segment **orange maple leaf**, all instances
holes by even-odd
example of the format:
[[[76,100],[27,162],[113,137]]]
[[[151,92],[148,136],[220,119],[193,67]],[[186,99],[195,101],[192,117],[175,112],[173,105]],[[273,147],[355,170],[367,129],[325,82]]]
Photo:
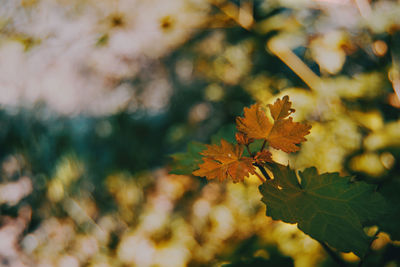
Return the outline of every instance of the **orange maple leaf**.
[[[288,96],[285,96],[281,99],[277,99],[274,104],[268,105],[273,120],[270,120],[264,110],[257,104],[252,105],[250,108],[244,108],[244,117],[237,117],[236,121],[238,130],[246,134],[250,138],[266,140],[273,148],[282,150],[286,152],[294,152],[300,149],[296,144],[298,144],[306,140],[304,136],[308,134],[311,127],[310,125],[293,122],[291,117],[287,118],[290,114],[294,112],[295,110],[291,108],[291,103]]]
[[[298,151],[300,149],[297,145],[295,145],[307,140],[304,136],[310,133],[311,126],[309,125],[296,122],[293,122],[291,117],[283,120],[276,121],[272,130],[267,140],[268,140],[270,146],[276,149],[280,149],[281,150],[289,153]]]
[[[264,150],[261,152],[257,152],[257,153],[254,158],[255,162],[259,164],[262,164],[268,162],[273,162],[272,157],[270,156],[272,156],[271,152],[267,151],[268,150]]]
[[[268,137],[273,125],[269,120],[265,113],[262,109],[259,104],[255,104],[248,108],[244,107],[244,118],[238,117],[236,118],[237,129],[241,132],[246,134],[249,138],[260,139],[264,139],[268,138]]]
[[[273,105],[269,104],[268,106],[270,110],[272,116],[275,121],[286,118],[287,117],[292,113],[295,112],[295,109],[292,109],[291,106],[292,103],[289,101],[289,97],[286,95],[281,100],[278,98]]]
[[[207,149],[201,153],[203,156],[203,163],[199,165],[199,169],[193,172],[194,175],[199,176],[206,177],[208,180],[217,178],[221,181],[231,178],[234,183],[244,180],[245,177],[255,173],[255,169],[252,163],[253,159],[248,157],[243,157],[243,148],[239,145],[234,145],[222,139],[221,140],[221,146],[215,145],[207,145]]]
[[[255,141],[253,140],[255,139],[247,138],[249,137],[245,134],[240,132],[238,132],[235,134],[235,138],[238,144],[245,145],[247,145]]]

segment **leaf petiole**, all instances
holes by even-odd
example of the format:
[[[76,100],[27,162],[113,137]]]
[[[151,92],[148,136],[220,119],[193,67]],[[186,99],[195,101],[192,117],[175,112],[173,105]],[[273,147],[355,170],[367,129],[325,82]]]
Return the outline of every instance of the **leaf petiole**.
[[[244,145],[246,146],[247,151],[251,157],[253,157],[253,153],[252,155],[251,151],[249,147],[249,144]]]
[[[264,178],[259,174],[256,172],[255,173],[258,178],[259,178],[262,183],[266,182],[265,178]]]
[[[267,141],[265,138],[264,141],[260,150],[261,153],[264,149],[266,144],[266,142]]]
[[[254,166],[258,167],[263,175],[266,179],[267,180],[271,180],[271,178],[268,174],[264,167],[261,165],[257,163],[253,163]]]

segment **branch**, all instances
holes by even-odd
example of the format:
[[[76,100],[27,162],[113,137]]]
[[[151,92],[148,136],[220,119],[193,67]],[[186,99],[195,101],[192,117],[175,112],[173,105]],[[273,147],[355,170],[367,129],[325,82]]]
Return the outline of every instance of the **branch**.
[[[263,166],[257,163],[253,163],[254,166],[258,167],[263,175],[266,179],[267,180],[271,180],[271,178],[268,174]]]

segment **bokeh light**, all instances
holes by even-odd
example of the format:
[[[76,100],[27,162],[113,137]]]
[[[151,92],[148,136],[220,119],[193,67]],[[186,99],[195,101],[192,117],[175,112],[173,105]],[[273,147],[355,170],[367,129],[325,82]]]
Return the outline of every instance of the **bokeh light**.
[[[337,0],[147,0],[62,1],[40,0],[3,0],[0,6],[0,266],[37,266],[41,267],[116,266],[216,266],[260,258],[275,266],[334,266],[332,261],[317,241],[304,234],[295,226],[268,218],[258,190],[259,181],[255,175],[238,184],[213,182],[194,176],[170,174],[172,153],[183,152],[192,141],[208,143],[222,137],[230,139],[235,117],[242,114],[243,108],[255,102],[266,105],[288,94],[296,111],[293,116],[296,121],[307,121],[313,128],[298,153],[290,155],[270,148],[274,160],[300,170],[314,165],[321,172],[336,172],[374,183],[399,178],[400,134],[400,5],[399,1]],[[385,266],[399,266],[399,242],[392,241],[390,236],[381,231],[372,245],[373,254],[385,259]],[[353,253],[340,255],[354,265],[359,259]]]

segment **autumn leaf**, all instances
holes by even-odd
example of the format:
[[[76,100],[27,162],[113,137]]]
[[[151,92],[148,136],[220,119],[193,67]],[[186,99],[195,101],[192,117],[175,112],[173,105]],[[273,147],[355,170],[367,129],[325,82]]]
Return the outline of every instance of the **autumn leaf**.
[[[281,100],[278,98],[273,105],[269,104],[268,106],[270,110],[272,116],[275,121],[286,118],[287,117],[292,113],[295,112],[295,109],[292,109],[291,106],[292,103],[289,101],[289,97],[286,95]]]
[[[255,104],[248,108],[244,108],[244,117],[238,117],[236,121],[237,123],[237,129],[241,132],[245,134],[250,138],[266,140],[271,147],[282,150],[286,152],[297,152],[300,148],[296,145],[307,140],[304,136],[308,134],[311,127],[310,125],[295,122],[288,116],[296,110],[291,108],[292,103],[289,100],[289,96],[285,96],[281,99],[277,99],[274,104],[268,106],[273,120],[270,120],[265,112],[259,104]]]
[[[290,118],[276,121],[273,128],[270,133],[268,139],[269,145],[276,149],[279,149],[289,153],[290,152],[297,152],[300,148],[295,145],[307,140],[304,136],[310,133],[311,126],[310,125],[294,122],[293,122],[291,116]]]
[[[237,125],[237,129],[241,132],[246,134],[249,138],[260,139],[267,139],[271,130],[272,130],[273,124],[269,120],[265,113],[262,109],[259,104],[255,104],[248,108],[244,107],[244,118],[237,117],[236,121]]]
[[[254,158],[255,162],[259,164],[264,164],[262,163],[270,162],[272,163],[273,161],[271,156],[272,156],[271,152],[267,151],[268,150],[264,150],[261,152],[257,152],[257,153]]]
[[[235,138],[238,144],[245,145],[247,145],[253,142],[254,140],[255,139],[247,138],[249,137],[245,134],[240,132],[237,132],[235,136]]]
[[[243,157],[243,148],[239,145],[234,145],[221,138],[221,145],[207,145],[207,149],[200,153],[203,157],[203,163],[199,165],[199,169],[194,171],[193,175],[205,177],[209,180],[212,179],[218,179],[221,181],[228,179],[232,179],[234,183],[241,181],[250,174],[254,174],[255,170],[252,164],[253,159],[248,157]]]

